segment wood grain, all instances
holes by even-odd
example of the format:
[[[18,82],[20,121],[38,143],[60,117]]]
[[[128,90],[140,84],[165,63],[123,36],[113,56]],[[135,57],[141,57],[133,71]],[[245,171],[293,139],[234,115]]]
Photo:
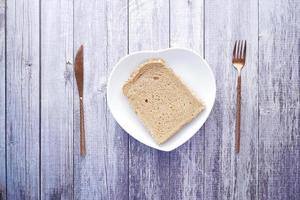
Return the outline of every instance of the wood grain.
[[[40,70],[39,61],[39,0],[25,1],[21,0],[19,1],[7,1],[7,35],[6,39],[7,51],[7,97],[6,111],[7,113],[6,126],[7,142],[6,140],[7,150],[7,199],[39,199],[39,68]]]
[[[75,50],[83,43],[85,50],[84,60],[85,68],[84,98],[86,141],[87,155],[82,159],[79,155],[79,103],[76,97],[74,105],[75,113],[74,117],[75,121],[75,140],[74,144],[75,166],[75,180],[74,185],[75,195],[75,199],[128,199],[128,137],[116,124],[109,113],[106,101],[106,83],[109,72],[120,57],[126,55],[127,51],[127,1],[101,1],[95,0],[88,3],[84,1],[75,1],[74,8],[74,36]],[[75,88],[75,96],[77,96],[77,89]]]
[[[107,132],[107,148],[108,152],[111,152],[107,160],[107,168],[111,170],[107,170],[107,177],[111,177],[109,179],[108,187],[111,192],[109,198],[110,199],[122,199],[126,200],[129,196],[128,181],[129,177],[128,172],[128,136],[117,123],[112,116],[107,106],[106,108]],[[128,52],[128,13],[127,0],[120,0],[118,1],[107,1],[107,41],[107,72],[106,76],[107,78],[114,66],[119,60],[121,57],[125,56]]]
[[[165,152],[161,152],[153,149],[142,144],[130,137],[129,142],[129,199],[168,199],[169,195],[169,154]],[[162,0],[157,1],[137,0],[130,0],[129,5],[129,53],[140,50],[166,48],[169,46],[169,5],[168,1]]]
[[[289,199],[300,200],[300,9],[300,2],[296,0],[280,1],[254,0],[222,0],[199,1],[193,0],[151,1],[141,0],[101,1],[59,0],[0,0],[0,199],[189,199]],[[204,56],[215,73],[217,86],[217,96],[214,108],[203,128],[188,142],[172,152],[161,152],[145,146],[127,135],[112,117],[107,106],[106,91],[107,78],[114,64],[125,54],[140,50],[166,48],[170,46],[191,48]],[[236,72],[231,64],[232,49],[235,39],[246,39],[248,47],[246,65],[242,72],[241,150],[237,156],[234,152],[234,145],[236,82]],[[85,47],[85,119],[87,154],[85,158],[80,158],[79,143],[79,100],[73,72],[74,53],[82,43]]]
[[[300,199],[300,108],[300,8],[300,2],[295,0],[293,1],[259,1],[259,68],[259,169],[258,173],[259,181],[259,199],[273,199],[271,200],[288,199],[293,200]]]
[[[41,199],[73,199],[73,90],[74,86],[73,67],[73,0],[42,0],[41,3]]]
[[[205,1],[205,58],[211,66],[215,74],[217,86],[217,96],[213,110],[208,120],[205,125],[205,184],[204,189],[205,199],[257,199],[257,161],[258,153],[257,149],[258,139],[258,122],[257,118],[258,108],[258,73],[257,59],[258,45],[258,12],[257,1],[222,1]],[[242,72],[242,105],[241,128],[241,147],[239,155],[235,155],[234,150],[235,105],[236,89],[236,72],[231,63],[233,46],[236,39],[246,39],[248,48],[246,65]]]
[[[204,195],[203,191],[204,187],[204,178],[205,174],[204,169],[204,142],[205,136],[204,127],[186,143],[174,151],[170,152],[170,199],[204,199]],[[204,38],[204,26],[203,22],[204,12],[204,1],[192,0],[194,1],[186,1],[176,0],[170,2],[170,47],[180,47],[191,48],[203,56]]]
[[[5,0],[0,0],[0,199],[6,199],[6,161],[5,157],[6,153],[6,148],[5,146],[6,142],[5,121],[5,85],[6,87],[5,78],[5,74],[6,68],[5,64],[6,60],[5,53],[5,40],[6,36],[5,25],[6,24],[5,19]]]

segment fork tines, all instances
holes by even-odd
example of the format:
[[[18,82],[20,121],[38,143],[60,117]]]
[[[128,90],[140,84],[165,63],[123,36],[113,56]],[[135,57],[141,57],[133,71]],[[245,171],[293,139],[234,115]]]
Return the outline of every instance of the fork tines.
[[[235,60],[239,60],[243,59],[244,60],[246,56],[246,40],[236,40],[235,43],[233,51],[233,61]]]

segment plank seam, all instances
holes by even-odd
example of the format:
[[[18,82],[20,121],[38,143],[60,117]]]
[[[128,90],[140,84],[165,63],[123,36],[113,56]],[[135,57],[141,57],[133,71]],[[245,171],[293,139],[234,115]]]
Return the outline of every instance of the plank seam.
[[[169,0],[168,3],[169,3],[168,7],[169,11],[168,16],[169,20],[168,18],[169,22],[169,25],[168,23],[169,28],[168,26],[169,30],[168,37],[169,49],[171,46],[171,1]]]
[[[75,169],[75,152],[74,148],[75,142],[74,140],[76,131],[75,130],[76,128],[75,123],[75,119],[74,115],[76,114],[74,111],[75,107],[75,103],[74,98],[75,94],[74,92],[76,89],[76,87],[74,83],[74,76],[72,76],[73,88],[72,94],[73,96],[73,107],[72,124],[73,128],[72,147],[73,150],[72,151],[73,158],[72,156],[72,166],[73,170],[72,177],[73,175],[72,181],[73,188],[72,186],[73,194],[72,196],[74,200],[75,198]],[[72,1],[73,5],[72,12],[73,18],[72,23],[73,23],[72,27],[73,31],[73,37],[72,46],[73,44],[72,53],[72,59],[73,67],[74,67],[75,45],[75,38],[74,40],[75,34],[75,19],[74,21],[75,15],[75,5],[74,0]]]
[[[260,84],[259,67],[259,52],[260,54],[259,47],[259,35],[260,31],[259,16],[260,16],[259,9],[259,0],[257,0],[257,11],[258,9],[257,16],[258,14],[257,19],[258,32],[257,35],[257,77],[258,81],[257,88],[257,110],[258,108],[257,117],[257,121],[258,125],[257,132],[257,170],[256,179],[257,183],[255,184],[257,185],[256,192],[256,196],[258,200],[259,198],[259,145],[260,125],[259,123],[260,119],[260,108],[259,99],[260,93],[259,95],[260,89]]]
[[[5,40],[4,45],[5,45],[4,49],[5,53],[4,57],[5,61],[4,60],[5,66],[5,88],[4,86],[5,94],[5,122],[4,126],[5,130],[5,199],[7,199],[7,163],[7,0],[5,0],[5,8],[4,25],[4,30],[5,34],[4,39]]]
[[[202,47],[203,53],[202,54],[205,60],[205,13],[206,15],[205,10],[205,0],[203,0],[203,7],[202,5],[203,9],[203,14],[202,18],[203,22],[202,20],[203,26],[203,34],[202,32],[203,36]]]
[[[169,27],[168,39],[169,45],[169,49],[171,46],[171,0],[169,0],[168,4],[169,3],[168,7],[169,9],[168,17],[169,23],[169,25],[168,23]],[[171,168],[171,156],[170,154],[172,153],[168,152],[168,187],[169,185],[168,190],[169,195],[171,190],[170,183],[170,176],[171,172],[170,174]]]
[[[129,0],[127,0],[127,54],[129,54]]]
[[[42,40],[41,35],[41,8],[42,0],[39,0],[39,199],[41,199],[41,189],[42,185],[41,184],[41,175],[42,177],[41,168],[41,99],[42,101],[41,92],[41,87],[42,83],[41,79],[42,75],[41,70],[42,70],[41,53]]]
[[[203,141],[204,139],[203,146],[204,146],[203,149],[204,154],[203,155],[203,165],[204,179],[203,184],[202,199],[205,199],[205,192],[206,184],[205,186],[206,180],[205,182],[206,177],[205,174],[206,174],[205,165],[206,167],[205,162],[205,154],[206,156],[205,152],[206,148],[205,149],[206,143],[206,138],[205,123],[203,127],[204,128],[203,135]],[[205,0],[203,0],[203,4],[202,8],[203,12],[202,20],[203,28],[202,35],[203,39],[202,44],[202,53],[204,60],[205,58],[205,45],[206,47],[205,40],[205,13],[206,15],[205,10]]]
[[[127,135],[127,163],[128,161],[127,166],[127,186],[128,194],[127,192],[128,197],[127,199],[131,198],[130,197],[130,179],[129,174],[130,168],[129,170],[130,164],[130,139],[128,133]],[[129,54],[129,0],[127,0],[127,54]]]
[[[105,16],[105,22],[106,20],[105,26],[106,24],[105,30],[106,38],[105,61],[105,72],[106,76],[107,76],[109,72],[108,67],[108,54],[109,54],[108,50],[109,46],[108,41],[109,36],[108,31],[108,19],[107,14]],[[108,174],[107,169],[108,161],[106,156],[104,156],[104,164],[105,178],[107,197],[110,197],[108,182],[108,177],[107,179]],[[104,97],[105,105],[105,131],[107,134],[108,130],[108,112],[109,114],[107,103],[107,93],[105,93],[105,99]],[[105,11],[105,13],[109,13],[108,12],[108,3],[106,0],[104,5]],[[105,142],[105,146],[107,147],[108,145],[107,141],[107,137],[104,138]],[[107,148],[105,148],[106,154],[107,155],[108,155]]]

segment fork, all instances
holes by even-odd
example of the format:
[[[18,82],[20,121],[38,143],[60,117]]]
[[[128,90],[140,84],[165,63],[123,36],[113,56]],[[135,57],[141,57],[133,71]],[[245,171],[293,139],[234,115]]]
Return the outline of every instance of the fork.
[[[237,76],[237,87],[236,106],[236,115],[235,134],[235,152],[238,154],[240,150],[240,136],[241,116],[241,71],[244,66],[245,66],[246,54],[246,40],[236,40],[235,43],[233,51],[232,63],[238,73]]]

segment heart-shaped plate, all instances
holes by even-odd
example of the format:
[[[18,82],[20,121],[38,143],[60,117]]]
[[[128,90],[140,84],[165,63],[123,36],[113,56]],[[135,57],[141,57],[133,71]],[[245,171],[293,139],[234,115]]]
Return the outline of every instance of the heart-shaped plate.
[[[123,57],[116,65],[112,71],[108,80],[107,87],[107,102],[113,116],[119,124],[126,132],[137,140],[144,144],[159,150],[166,151],[171,151],[178,147],[190,139],[202,126],[207,119],[212,109],[215,100],[216,92],[216,85],[214,75],[211,69],[205,60],[198,54],[190,49],[178,48],[170,48],[168,49],[153,51],[140,51]],[[205,104],[205,110],[200,113],[193,121],[185,126],[166,142],[160,145],[156,144],[152,138],[149,132],[143,125],[138,117],[131,108],[127,99],[123,94],[122,87],[126,80],[130,77],[131,73],[137,69],[138,65],[151,58],[161,58],[165,60],[168,66],[172,68],[174,71],[191,89]]]

